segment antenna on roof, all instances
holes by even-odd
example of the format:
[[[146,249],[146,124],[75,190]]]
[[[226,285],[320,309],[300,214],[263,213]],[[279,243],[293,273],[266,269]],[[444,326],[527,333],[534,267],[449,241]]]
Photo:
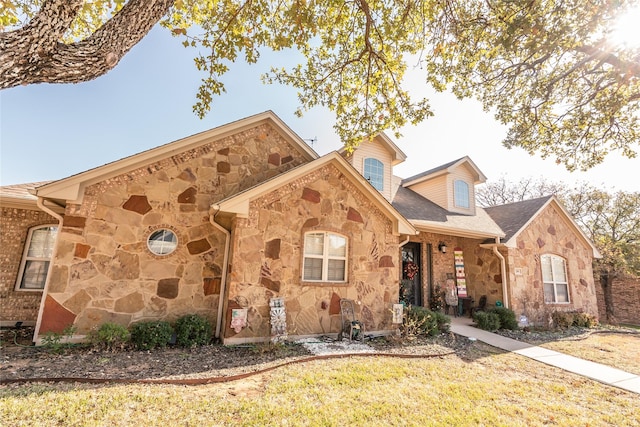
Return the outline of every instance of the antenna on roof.
[[[312,148],[313,148],[314,145],[317,141],[317,135],[316,137],[309,139],[304,139],[304,141],[309,141]]]

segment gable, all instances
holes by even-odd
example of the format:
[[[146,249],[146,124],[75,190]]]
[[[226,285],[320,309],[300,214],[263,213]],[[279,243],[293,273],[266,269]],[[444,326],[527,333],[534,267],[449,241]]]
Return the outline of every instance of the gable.
[[[320,169],[336,171],[326,175],[327,185],[331,185],[333,173],[338,173],[352,185],[354,195],[357,192],[366,196],[366,202],[371,208],[379,211],[394,224],[391,231],[394,235],[403,234],[416,234],[415,228],[376,190],[350,165],[336,152],[332,152],[312,162],[303,165],[288,172],[217,203],[212,208],[216,211],[232,214],[245,218],[249,216],[251,203],[271,193],[276,199],[278,194],[287,193],[298,187]]]
[[[56,200],[63,204],[68,201],[78,204],[82,202],[86,188],[97,183],[125,174],[144,175],[145,168],[150,173],[156,172],[161,168],[187,162],[192,158],[208,153],[228,148],[236,140],[246,141],[250,140],[264,144],[269,139],[276,139],[287,145],[288,149],[270,153],[264,162],[277,166],[290,161],[295,157],[309,162],[319,156],[272,112],[269,111],[240,120],[151,149],[140,153],[37,188],[37,195],[46,198]],[[235,161],[242,163],[244,157],[256,154],[248,150],[246,153],[239,153]]]
[[[555,210],[560,218],[560,222],[549,224],[549,229],[552,230],[556,227],[566,227],[586,246],[592,251],[593,257],[597,258],[601,257],[599,251],[554,195],[545,197],[518,202],[487,208],[486,211],[493,220],[504,230],[506,235],[503,241],[505,246],[514,248],[518,247],[517,239],[528,227],[550,210]]]
[[[475,185],[484,182],[486,178],[469,157],[461,158],[402,180],[401,185],[414,191],[437,204],[447,211],[470,215],[476,215],[475,194]],[[458,192],[459,188],[466,188],[461,200]],[[463,183],[460,187],[456,187],[457,182]],[[463,203],[458,202],[463,199]]]

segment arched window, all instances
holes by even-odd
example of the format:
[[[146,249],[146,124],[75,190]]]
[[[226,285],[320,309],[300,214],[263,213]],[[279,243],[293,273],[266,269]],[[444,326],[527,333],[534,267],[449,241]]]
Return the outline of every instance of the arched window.
[[[545,303],[568,303],[569,301],[568,283],[566,271],[566,264],[564,259],[555,255],[541,255],[541,264],[544,287],[544,299]]]
[[[40,290],[44,289],[55,242],[55,238],[57,230],[57,226],[53,225],[44,225],[30,229],[27,238],[16,285],[16,289],[21,290]]]
[[[303,281],[332,282],[346,282],[347,254],[347,238],[337,234],[326,232],[319,232],[315,231],[304,234],[304,243]]]
[[[384,166],[382,162],[374,158],[366,158],[364,161],[364,176],[377,190],[382,191],[384,190]]]
[[[456,180],[454,183],[454,203],[456,207],[468,209],[470,207],[469,196],[469,185],[465,181],[461,180]]]

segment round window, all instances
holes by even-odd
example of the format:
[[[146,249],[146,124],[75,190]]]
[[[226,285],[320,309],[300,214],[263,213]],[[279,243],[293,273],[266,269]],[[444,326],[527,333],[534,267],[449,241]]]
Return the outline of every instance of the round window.
[[[149,237],[147,242],[149,250],[156,255],[167,255],[172,253],[176,249],[177,245],[177,238],[176,234],[172,231],[167,229],[161,229],[153,232]]]

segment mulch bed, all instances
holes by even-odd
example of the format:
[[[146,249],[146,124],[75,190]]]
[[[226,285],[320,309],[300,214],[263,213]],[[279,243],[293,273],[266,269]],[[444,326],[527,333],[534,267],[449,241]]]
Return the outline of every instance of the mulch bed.
[[[125,380],[151,380],[196,379],[220,377],[233,377],[247,373],[263,371],[272,367],[315,357],[304,346],[295,343],[281,344],[259,344],[236,346],[226,346],[215,344],[192,348],[170,347],[148,351],[140,351],[129,349],[110,352],[79,345],[66,347],[56,354],[51,348],[30,346],[30,327],[19,330],[0,330],[1,349],[0,362],[0,381],[7,382],[22,379],[79,378]],[[472,343],[465,338],[449,333],[432,338],[417,338],[413,340],[401,340],[390,338],[379,338],[366,341],[377,353],[422,356],[441,356],[454,353],[463,354]]]
[[[24,379],[71,378],[107,380],[187,380],[228,377],[232,378],[240,375],[267,370],[277,366],[309,359],[315,357],[304,346],[295,343],[281,344],[257,344],[237,346],[226,346],[215,344],[193,348],[170,347],[148,351],[140,351],[129,349],[110,352],[96,349],[89,346],[79,345],[63,348],[58,354],[49,348],[31,346],[32,328],[0,329],[0,383]],[[403,357],[442,357],[453,354],[464,359],[471,359],[480,345],[450,332],[434,337],[417,337],[412,340],[389,337],[373,339],[365,342],[379,354],[391,354]],[[608,332],[600,329],[590,330],[579,328],[571,328],[563,331],[497,331],[502,335],[534,344],[565,339],[583,339],[593,333]]]

